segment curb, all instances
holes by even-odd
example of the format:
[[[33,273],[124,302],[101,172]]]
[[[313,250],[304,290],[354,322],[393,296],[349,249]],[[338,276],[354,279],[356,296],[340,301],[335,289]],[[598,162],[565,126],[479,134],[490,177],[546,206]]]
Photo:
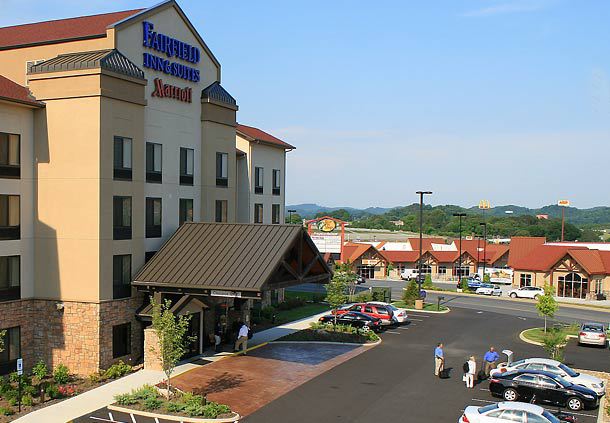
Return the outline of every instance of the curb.
[[[434,293],[450,295],[472,297],[480,297],[491,298],[502,301],[506,301],[524,303],[536,304],[536,301],[534,300],[523,298],[515,298],[496,296],[498,297],[477,294],[461,293],[454,291],[443,291],[428,289],[425,291]],[[599,306],[590,305],[582,304],[574,304],[566,302],[557,301],[560,307],[564,307],[580,309],[585,309],[593,311],[597,311],[606,313],[610,313],[610,308]]]
[[[521,341],[534,345],[542,346],[545,345],[541,343],[536,341],[533,341],[525,337],[524,333],[529,330],[534,329],[540,329],[538,328],[529,328],[520,332],[519,337]],[[577,336],[571,335],[566,335],[566,340],[570,339],[574,339],[578,337]]]
[[[439,311],[427,310],[420,310],[408,308],[406,308],[404,309],[410,312],[426,313],[437,314],[446,314],[450,312],[451,310],[450,308],[445,306],[446,308],[446,310]]]
[[[158,413],[137,410],[126,407],[124,407],[111,404],[106,407],[110,410],[121,412],[127,414],[152,418],[156,420],[160,419],[178,422],[189,423],[238,423],[241,417],[237,412],[233,417],[227,418],[214,419],[199,417],[191,417],[177,416]]]
[[[325,341],[270,341],[269,344],[300,344],[304,343],[313,344],[340,345],[361,346],[366,347],[370,347],[378,345],[382,342],[381,338],[379,336],[379,340],[371,343],[367,343],[363,344],[359,343],[337,342]]]

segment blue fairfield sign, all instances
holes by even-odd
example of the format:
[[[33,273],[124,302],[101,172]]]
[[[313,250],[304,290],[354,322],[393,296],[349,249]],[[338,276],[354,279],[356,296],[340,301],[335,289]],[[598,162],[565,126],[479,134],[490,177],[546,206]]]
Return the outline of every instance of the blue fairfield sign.
[[[200,82],[200,71],[190,66],[177,62],[169,60],[175,58],[191,63],[195,64],[199,62],[201,58],[200,50],[196,47],[184,42],[161,33],[154,31],[154,26],[151,22],[143,21],[143,46],[165,55],[167,58],[158,56],[147,52],[143,53],[143,66],[158,71],[193,82]]]

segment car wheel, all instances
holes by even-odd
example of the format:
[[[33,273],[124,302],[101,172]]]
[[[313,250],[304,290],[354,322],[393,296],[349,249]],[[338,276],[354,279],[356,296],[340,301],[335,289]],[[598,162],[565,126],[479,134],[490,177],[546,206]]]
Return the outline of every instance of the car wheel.
[[[538,300],[540,298],[540,294],[536,294],[534,297],[534,300]]]
[[[579,398],[575,397],[569,397],[567,401],[567,406],[570,410],[574,411],[578,411],[582,409],[583,408],[583,404],[581,400]]]
[[[365,326],[362,327],[362,331],[365,333],[368,333],[370,329],[370,327],[365,325]]]
[[[509,296],[512,298],[517,298],[517,294],[513,292],[512,294],[511,292]]]
[[[504,400],[509,401],[515,401],[518,399],[518,395],[517,391],[511,388],[508,388],[504,390],[503,395]]]

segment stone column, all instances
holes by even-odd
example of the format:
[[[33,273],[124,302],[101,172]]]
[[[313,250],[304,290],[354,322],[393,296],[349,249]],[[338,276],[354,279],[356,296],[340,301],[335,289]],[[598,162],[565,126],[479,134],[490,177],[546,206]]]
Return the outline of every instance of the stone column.
[[[158,338],[156,333],[154,329],[149,327],[144,330],[144,369],[149,370],[162,371],[162,361],[159,352],[158,342]]]

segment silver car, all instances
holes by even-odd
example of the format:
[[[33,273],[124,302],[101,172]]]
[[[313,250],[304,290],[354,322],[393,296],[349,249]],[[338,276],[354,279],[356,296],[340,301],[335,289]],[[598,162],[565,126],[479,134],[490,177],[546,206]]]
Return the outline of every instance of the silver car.
[[[528,403],[516,402],[499,402],[482,407],[472,406],[468,406],[457,423],[489,423],[512,422],[558,423],[560,423],[560,420],[540,406]]]
[[[586,344],[593,345],[606,346],[607,338],[605,325],[599,323],[587,322],[582,324],[578,336],[578,344],[581,345]]]

